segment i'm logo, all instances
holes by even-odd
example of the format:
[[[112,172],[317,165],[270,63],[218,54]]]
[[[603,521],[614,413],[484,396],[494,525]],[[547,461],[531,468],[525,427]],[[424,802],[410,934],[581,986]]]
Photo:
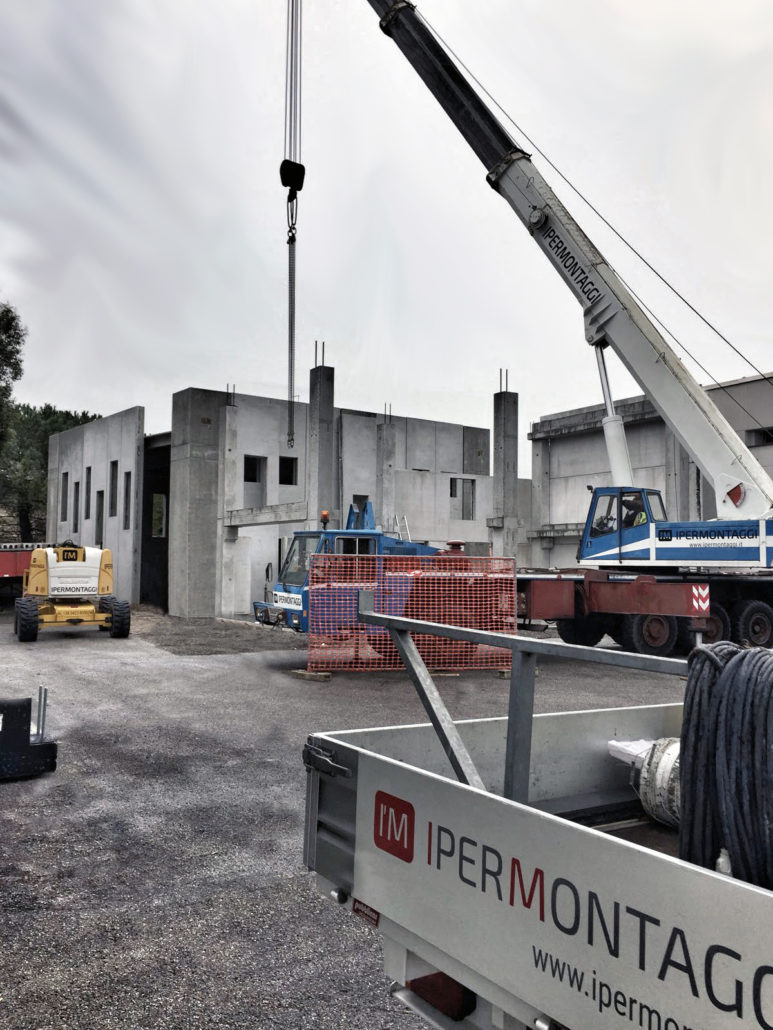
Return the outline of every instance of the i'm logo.
[[[378,791],[375,796],[374,831],[374,843],[380,849],[407,863],[412,863],[414,854],[415,811],[412,804],[386,792]]]

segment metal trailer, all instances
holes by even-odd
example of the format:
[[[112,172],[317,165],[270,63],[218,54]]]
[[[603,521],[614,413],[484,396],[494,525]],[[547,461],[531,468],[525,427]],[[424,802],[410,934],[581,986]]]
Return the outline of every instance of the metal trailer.
[[[681,704],[533,715],[535,665],[539,654],[598,663],[685,676],[686,662],[432,625],[372,613],[370,598],[360,602],[361,620],[388,628],[430,717],[431,724],[311,734],[304,752],[308,777],[304,861],[317,875],[319,887],[376,928],[382,936],[385,967],[395,996],[435,1028],[473,1030],[620,1030],[631,1026],[653,1030],[725,1030],[733,1026],[773,1028],[773,893],[677,859],[675,832],[645,822],[627,767],[608,756],[608,741],[680,735]],[[452,722],[409,634],[409,629],[510,648],[514,657],[508,718]]]

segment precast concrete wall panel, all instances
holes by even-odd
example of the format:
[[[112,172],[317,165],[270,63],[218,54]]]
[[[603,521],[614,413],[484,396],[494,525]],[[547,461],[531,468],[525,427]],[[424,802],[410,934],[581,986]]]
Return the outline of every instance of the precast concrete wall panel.
[[[459,475],[464,469],[464,435],[465,431],[462,426],[445,424],[437,424],[436,435],[436,468],[438,472]]]
[[[379,421],[375,415],[371,415],[342,411],[340,415],[341,435],[341,472],[343,479],[341,495],[341,521],[344,526],[349,509],[355,495],[368,497],[375,507],[377,488],[377,429]],[[376,512],[377,523],[382,519],[382,512]]]
[[[436,468],[435,423],[414,419],[407,419],[406,468],[421,471],[434,472]]]
[[[490,453],[489,430],[465,426],[463,430],[463,466],[462,471],[467,475],[489,476],[491,471],[490,464]]]
[[[54,435],[49,441],[49,479],[47,525],[50,542],[72,539],[80,545],[109,547],[113,554],[115,595],[134,604],[139,601],[141,544],[141,502],[144,448],[144,408],[134,407]],[[67,477],[67,503],[64,511],[62,491],[64,473]],[[77,522],[75,507],[75,483],[79,484]]]
[[[432,533],[442,532],[444,536],[447,529],[448,513],[437,512],[436,505],[435,478],[431,472],[419,472],[411,470],[395,470],[395,505],[396,513],[401,522],[404,515],[407,520],[412,539],[420,540],[433,539]]]
[[[245,454],[267,459],[265,465],[264,504],[271,505],[302,499],[304,494],[306,471],[307,405],[299,403],[295,404],[295,444],[293,448],[287,447],[287,402],[275,399],[236,394],[238,430],[232,456],[239,481],[242,485],[242,502],[235,507],[250,507],[248,493],[252,484],[245,484],[243,478]],[[279,485],[279,459],[280,455],[297,459],[297,484],[290,486]]]

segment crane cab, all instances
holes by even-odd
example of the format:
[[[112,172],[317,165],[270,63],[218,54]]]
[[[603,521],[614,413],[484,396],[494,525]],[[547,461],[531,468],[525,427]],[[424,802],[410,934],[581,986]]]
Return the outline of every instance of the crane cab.
[[[661,493],[657,490],[638,487],[602,487],[594,489],[577,557],[578,563],[595,565],[612,563],[627,564],[651,561],[650,543],[654,526],[667,520]]]

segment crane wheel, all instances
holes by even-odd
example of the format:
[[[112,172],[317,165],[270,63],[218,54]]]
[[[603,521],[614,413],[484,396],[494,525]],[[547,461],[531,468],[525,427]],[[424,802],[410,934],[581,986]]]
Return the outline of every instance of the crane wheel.
[[[561,640],[566,643],[592,647],[599,643],[606,631],[605,621],[598,615],[593,614],[570,619],[556,619],[556,629]]]
[[[34,598],[22,597],[15,600],[15,632],[20,642],[32,642],[37,641],[39,625],[39,616],[38,605]]]
[[[741,601],[733,610],[732,631],[732,639],[738,643],[747,643],[751,646],[769,648],[773,647],[773,608],[765,602],[756,600]]]
[[[731,640],[731,620],[726,608],[721,604],[712,601],[708,621],[708,626],[702,635],[702,643],[707,645],[714,644],[722,640],[727,641]],[[688,655],[695,645],[694,636],[689,627],[690,620],[686,618],[678,618],[678,631],[677,652]]]
[[[657,656],[669,656],[676,646],[678,634],[678,624],[675,616],[647,614],[624,616],[622,636],[624,649],[631,652]]]
[[[131,609],[128,601],[116,600],[114,598],[112,605],[112,620],[109,631],[111,637],[118,638],[124,638],[129,636],[131,619]]]

